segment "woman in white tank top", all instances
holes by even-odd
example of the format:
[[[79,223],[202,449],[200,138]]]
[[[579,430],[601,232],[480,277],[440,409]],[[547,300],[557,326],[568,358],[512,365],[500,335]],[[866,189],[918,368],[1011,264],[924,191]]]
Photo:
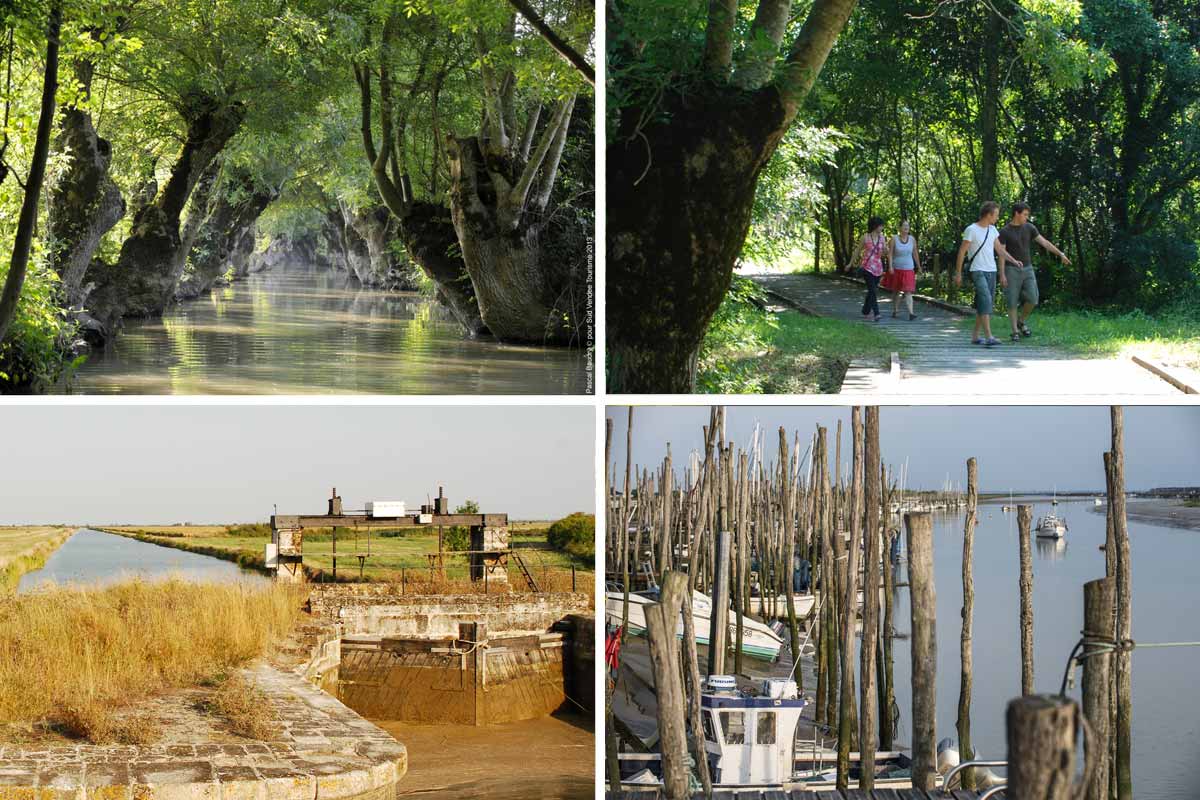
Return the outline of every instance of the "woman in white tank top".
[[[912,296],[915,291],[915,274],[919,267],[919,252],[916,239],[911,235],[908,220],[903,220],[900,225],[899,233],[891,238],[889,245],[889,270],[880,285],[894,293],[892,317],[898,316],[900,296],[903,296],[910,321],[915,319]]]

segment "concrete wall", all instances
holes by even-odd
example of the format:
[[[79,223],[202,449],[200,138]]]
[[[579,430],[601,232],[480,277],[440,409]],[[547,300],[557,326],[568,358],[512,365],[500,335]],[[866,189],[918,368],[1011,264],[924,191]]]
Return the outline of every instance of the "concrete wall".
[[[313,614],[341,623],[345,634],[415,638],[445,639],[457,637],[460,623],[483,623],[492,637],[504,634],[520,635],[543,633],[570,614],[595,615],[592,599],[583,593],[427,595],[405,595],[397,593],[394,586],[383,584],[355,584],[314,586],[309,600]]]
[[[540,637],[496,638],[470,646],[461,641],[432,642],[408,640],[346,641],[343,646],[338,686],[338,699],[364,717],[428,724],[485,725],[541,718],[557,710],[565,702],[564,657],[563,637],[558,634],[546,634]]]

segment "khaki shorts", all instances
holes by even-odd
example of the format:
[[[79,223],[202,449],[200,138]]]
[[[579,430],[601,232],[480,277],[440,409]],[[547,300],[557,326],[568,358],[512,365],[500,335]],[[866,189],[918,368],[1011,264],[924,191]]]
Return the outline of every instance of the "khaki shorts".
[[[1011,311],[1017,310],[1023,302],[1036,306],[1039,301],[1039,294],[1034,267],[1030,266],[1017,267],[1009,264],[1006,268],[1007,285],[1004,290],[1007,307]]]

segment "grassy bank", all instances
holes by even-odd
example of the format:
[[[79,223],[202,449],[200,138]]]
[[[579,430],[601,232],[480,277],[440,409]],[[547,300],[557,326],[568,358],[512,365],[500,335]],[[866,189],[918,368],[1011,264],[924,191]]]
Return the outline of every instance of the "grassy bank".
[[[809,316],[797,312],[766,310],[766,298],[752,281],[735,276],[730,292],[715,316],[701,348],[697,385],[699,391],[710,393],[835,393],[839,391],[849,364],[858,357],[876,360],[883,364],[891,352],[903,350],[894,336],[885,330],[848,321]]]
[[[1059,348],[1076,355],[1089,358],[1101,358],[1136,355],[1200,368],[1200,306],[1188,315],[1181,310],[1153,316],[1135,312],[1122,314],[1082,311],[1037,311],[1028,322],[1035,335],[1023,340],[1023,344]],[[1009,331],[1007,317],[993,322],[993,330],[999,334]]]
[[[20,526],[16,527],[0,527],[0,595],[14,590],[21,576],[28,572],[41,568],[48,557],[64,543],[76,529],[68,527],[54,526]]]
[[[0,739],[50,733],[102,743],[111,742],[143,743],[153,738],[153,728],[144,719],[122,718],[121,711],[133,703],[167,690],[223,681],[232,670],[264,654],[293,628],[304,597],[293,587],[280,585],[252,588],[240,585],[196,584],[172,580],[155,583],[133,581],[98,589],[57,588],[0,599]]]
[[[470,582],[465,557],[447,555],[444,575],[431,574],[427,554],[436,553],[438,548],[437,531],[372,531],[369,542],[365,531],[355,535],[351,529],[337,531],[337,580],[359,580],[360,574],[358,555],[364,556],[361,574],[362,580],[405,583],[413,592],[424,591],[439,593],[483,590]],[[232,561],[247,569],[264,570],[264,546],[270,539],[270,525],[259,523],[227,526],[115,526],[98,529],[144,541]],[[548,522],[515,522],[510,524],[512,546],[518,549],[543,590],[570,590],[572,565],[576,570],[575,585],[579,591],[593,591],[593,572],[585,559],[551,548],[547,541]],[[305,530],[304,543],[304,564],[311,580],[320,581],[333,579],[333,535],[330,529]],[[513,587],[519,586],[514,573]]]

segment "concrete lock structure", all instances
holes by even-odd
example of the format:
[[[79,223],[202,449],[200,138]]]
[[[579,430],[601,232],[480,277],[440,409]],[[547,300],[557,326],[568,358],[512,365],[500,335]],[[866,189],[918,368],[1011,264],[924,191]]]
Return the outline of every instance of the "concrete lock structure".
[[[564,706],[591,709],[595,666],[594,611],[588,594],[565,593],[422,596],[398,594],[385,585],[353,584],[315,586],[309,601],[312,614],[337,624],[342,634],[335,668],[328,663],[321,685],[336,686],[336,696],[351,709],[370,718],[429,724],[485,725],[541,718]]]

